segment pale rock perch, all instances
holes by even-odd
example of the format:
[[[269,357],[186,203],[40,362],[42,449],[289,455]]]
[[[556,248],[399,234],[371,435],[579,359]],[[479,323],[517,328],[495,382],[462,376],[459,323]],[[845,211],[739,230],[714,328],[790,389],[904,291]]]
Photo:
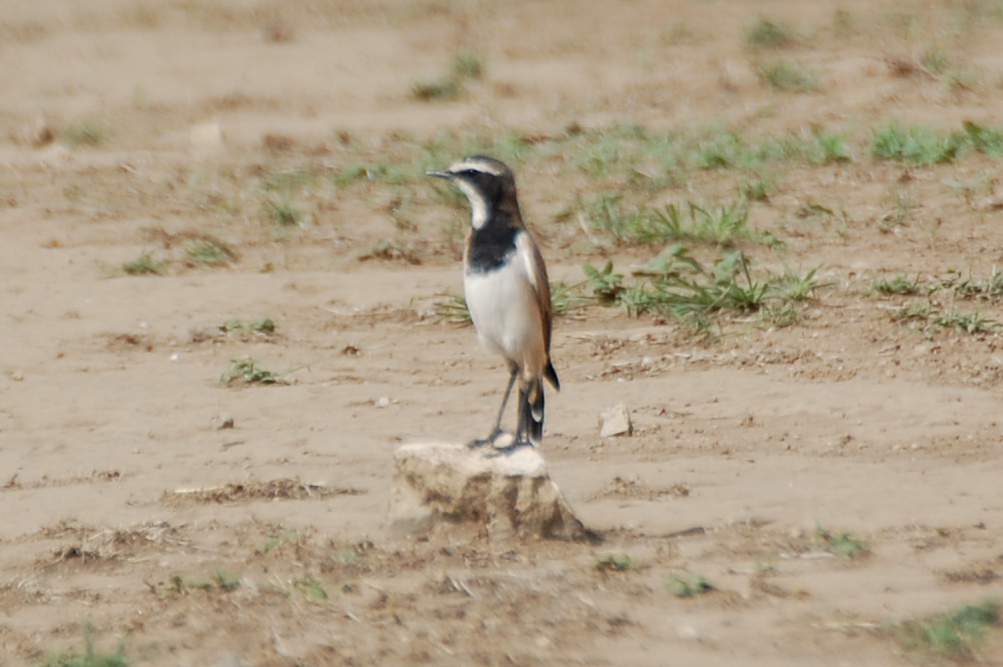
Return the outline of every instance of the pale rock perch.
[[[546,464],[536,448],[524,447],[500,453],[489,447],[470,449],[464,445],[433,442],[406,444],[395,452],[391,515],[391,530],[398,536],[428,533],[442,526],[466,526],[478,531],[485,530],[491,539],[526,538],[546,538],[596,542],[601,539],[577,518],[549,475]]]

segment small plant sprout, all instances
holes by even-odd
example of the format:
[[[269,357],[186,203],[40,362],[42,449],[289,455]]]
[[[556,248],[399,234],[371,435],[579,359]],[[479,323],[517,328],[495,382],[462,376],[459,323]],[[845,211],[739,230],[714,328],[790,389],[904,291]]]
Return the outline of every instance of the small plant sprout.
[[[267,334],[275,334],[277,328],[276,323],[270,317],[263,317],[253,321],[249,325],[250,330],[256,332]]]
[[[788,301],[802,301],[814,298],[816,290],[823,286],[818,281],[817,275],[819,268],[817,267],[802,275],[788,269],[773,281],[773,290],[776,296]]]
[[[771,177],[765,176],[759,176],[743,182],[739,187],[739,192],[744,199],[751,202],[766,202],[770,200],[770,195],[775,187],[775,182]]]
[[[412,96],[421,101],[448,101],[460,97],[466,90],[466,81],[483,78],[485,67],[483,61],[478,55],[470,52],[464,52],[456,55],[453,61],[450,73],[446,76],[438,79],[420,81],[412,84],[411,89]]]
[[[676,597],[683,598],[690,598],[699,596],[714,591],[715,587],[702,575],[690,573],[681,573],[679,574],[672,574],[665,578],[666,585],[671,593]]]
[[[299,531],[291,529],[278,534],[269,535],[257,549],[258,554],[266,554],[276,549],[289,544],[295,545],[301,542],[303,538]]]
[[[815,135],[815,139],[821,153],[821,162],[826,164],[837,162],[849,162],[852,158],[850,151],[847,145],[847,140],[845,135],[837,133],[825,132],[820,132]]]
[[[310,601],[320,602],[328,599],[329,595],[322,582],[313,576],[307,576],[293,580],[293,585],[304,593],[304,594]]]
[[[344,546],[339,549],[338,550],[336,555],[338,560],[345,565],[353,565],[359,562],[361,555],[357,549],[351,546]]]
[[[816,541],[827,551],[841,557],[851,560],[863,557],[869,553],[869,549],[865,541],[853,537],[850,533],[846,532],[837,535],[826,529],[822,524],[818,524],[815,533]]]
[[[620,572],[630,570],[636,570],[638,566],[634,560],[627,554],[618,554],[608,553],[597,558],[596,565],[596,569],[602,571],[613,571]]]
[[[280,228],[288,228],[299,224],[303,217],[303,213],[291,203],[288,198],[284,198],[277,202],[270,199],[265,199],[265,205],[268,218]]]
[[[586,284],[592,296],[601,304],[610,304],[615,302],[618,296],[624,289],[622,284],[624,276],[614,271],[612,261],[608,261],[601,270],[587,264],[582,267],[586,277]]]
[[[220,569],[212,571],[212,579],[218,588],[225,591],[231,591],[240,587],[241,581],[239,576],[231,572]]]
[[[287,383],[281,376],[271,371],[259,367],[256,361],[250,358],[232,360],[231,367],[222,374],[220,379],[223,384],[230,385],[239,382],[245,384],[283,384]]]

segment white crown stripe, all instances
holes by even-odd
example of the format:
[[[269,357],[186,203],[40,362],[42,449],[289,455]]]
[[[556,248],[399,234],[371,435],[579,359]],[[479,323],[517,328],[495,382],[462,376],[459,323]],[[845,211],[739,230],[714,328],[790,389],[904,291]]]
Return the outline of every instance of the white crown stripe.
[[[501,176],[503,172],[495,165],[487,161],[474,159],[463,159],[450,166],[449,172],[456,173],[470,169],[487,173],[497,176]]]

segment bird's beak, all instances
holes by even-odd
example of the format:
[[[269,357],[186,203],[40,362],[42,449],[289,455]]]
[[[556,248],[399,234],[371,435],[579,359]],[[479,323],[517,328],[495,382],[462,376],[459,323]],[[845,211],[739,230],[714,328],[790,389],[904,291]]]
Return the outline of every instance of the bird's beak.
[[[425,173],[428,176],[447,179],[452,179],[452,174],[446,171],[429,171]]]

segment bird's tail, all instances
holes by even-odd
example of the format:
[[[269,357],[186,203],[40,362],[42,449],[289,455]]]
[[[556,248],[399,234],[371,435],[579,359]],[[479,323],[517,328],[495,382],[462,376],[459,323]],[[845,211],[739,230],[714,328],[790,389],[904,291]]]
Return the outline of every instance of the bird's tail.
[[[546,367],[544,371],[544,376],[556,390],[560,391],[560,382],[556,372],[551,361],[548,359]]]
[[[544,423],[545,403],[543,383],[541,378],[532,378],[520,391],[519,418],[519,429],[532,443],[537,444],[542,440]]]

